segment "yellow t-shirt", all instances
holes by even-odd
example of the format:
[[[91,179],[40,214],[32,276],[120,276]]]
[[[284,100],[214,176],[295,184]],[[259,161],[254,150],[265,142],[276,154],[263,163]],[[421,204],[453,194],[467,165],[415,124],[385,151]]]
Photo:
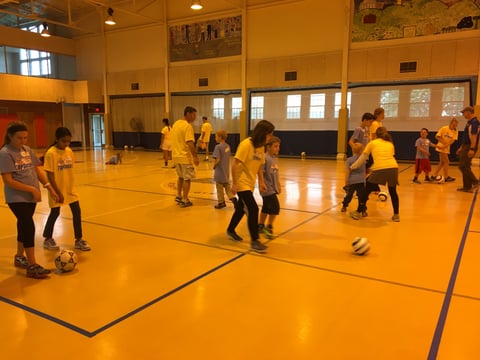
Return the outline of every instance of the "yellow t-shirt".
[[[450,146],[454,141],[458,139],[458,130],[454,129],[453,131],[448,125],[440,128],[436,135],[436,138],[440,137],[443,141],[443,142],[449,144],[447,145],[442,144],[439,140],[435,149],[438,152],[443,153],[450,154]]]
[[[374,161],[370,169],[373,171],[377,170],[394,168],[398,168],[398,164],[394,156],[396,151],[392,142],[378,138],[369,142],[365,147],[364,154],[372,155]]]
[[[208,122],[204,122],[202,125],[201,130],[201,134],[204,133],[205,133],[203,138],[202,141],[205,142],[210,142],[211,133],[212,131],[212,127],[210,123]],[[202,135],[200,135],[200,138],[202,138]]]
[[[70,147],[66,147],[65,150],[58,149],[56,146],[52,146],[47,151],[44,158],[44,167],[45,171],[53,173],[56,183],[64,198],[64,202],[60,204],[55,202],[49,192],[48,197],[50,207],[57,207],[74,202],[79,200],[79,196],[74,189],[74,178],[73,174],[74,156],[73,152]]]
[[[370,140],[373,140],[375,138],[376,134],[377,127],[378,128],[383,126],[382,122],[376,120],[374,121],[373,121],[369,129],[370,133]]]
[[[189,141],[195,142],[193,126],[184,119],[178,119],[173,125],[171,130],[172,152],[172,159],[175,163],[180,164],[193,164],[193,160],[192,155],[188,146],[187,143]]]
[[[249,190],[253,192],[255,188],[256,180],[259,169],[265,162],[265,154],[264,145],[255,149],[249,136],[240,143],[234,157],[241,162],[240,172],[237,184],[237,191],[245,191]]]

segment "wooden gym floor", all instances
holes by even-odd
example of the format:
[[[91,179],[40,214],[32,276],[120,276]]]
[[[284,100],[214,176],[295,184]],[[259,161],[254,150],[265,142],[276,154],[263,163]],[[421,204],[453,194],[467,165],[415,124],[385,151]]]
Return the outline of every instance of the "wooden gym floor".
[[[193,207],[181,209],[174,202],[176,174],[174,169],[163,168],[162,153],[134,151],[125,152],[123,165],[103,165],[112,153],[99,151],[76,151],[76,183],[80,194],[85,238],[92,246],[92,252],[77,252],[79,260],[77,270],[66,274],[53,273],[48,280],[26,279],[24,272],[13,267],[16,240],[15,221],[2,196],[0,203],[0,359],[115,359],[403,359],[480,359],[480,265],[480,214],[476,194],[456,192],[462,181],[458,169],[451,165],[451,173],[458,181],[446,184],[412,184],[413,164],[401,164],[399,186],[401,223],[392,222],[391,202],[369,201],[367,218],[356,221],[340,211],[344,178],[344,161],[280,159],[280,172],[285,191],[280,196],[282,210],[275,227],[276,238],[268,242],[269,250],[265,256],[249,252],[247,224],[243,219],[238,229],[245,241],[233,244],[224,234],[232,213],[231,203],[226,209],[214,210],[216,196],[212,180],[212,162],[201,162],[191,193]],[[52,268],[55,251],[43,250],[41,233],[49,210],[45,195],[34,216],[37,226],[36,253],[40,263]],[[55,238],[62,248],[73,248],[73,231],[69,207],[64,207],[55,230]],[[372,251],[365,257],[352,255],[351,242],[355,236],[368,237]],[[348,211],[353,210],[358,202],[354,198]]]

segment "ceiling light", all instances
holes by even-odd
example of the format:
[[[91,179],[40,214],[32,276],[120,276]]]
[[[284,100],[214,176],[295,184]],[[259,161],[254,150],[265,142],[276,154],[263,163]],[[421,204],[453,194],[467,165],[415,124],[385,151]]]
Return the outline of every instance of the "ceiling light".
[[[42,24],[43,28],[43,29],[40,34],[43,37],[49,37],[52,35],[49,32],[47,23],[45,22]]]
[[[192,0],[191,7],[192,10],[201,10],[203,7],[200,1],[201,0]]]
[[[113,18],[113,14],[114,10],[112,8],[108,8],[107,11],[108,15],[105,21],[105,24],[110,25],[115,25],[116,23],[114,19]]]

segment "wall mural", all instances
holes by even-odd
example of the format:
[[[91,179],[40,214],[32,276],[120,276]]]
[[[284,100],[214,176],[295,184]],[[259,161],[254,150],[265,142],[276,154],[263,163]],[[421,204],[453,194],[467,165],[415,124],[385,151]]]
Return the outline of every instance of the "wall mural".
[[[375,0],[355,0],[355,9],[352,34],[352,42],[371,41],[414,37],[480,29],[480,0],[385,0],[381,1]]]
[[[237,55],[241,55],[242,41],[242,16],[236,16],[202,22],[179,25],[169,27],[170,55],[170,61],[174,62],[177,61],[194,60]]]

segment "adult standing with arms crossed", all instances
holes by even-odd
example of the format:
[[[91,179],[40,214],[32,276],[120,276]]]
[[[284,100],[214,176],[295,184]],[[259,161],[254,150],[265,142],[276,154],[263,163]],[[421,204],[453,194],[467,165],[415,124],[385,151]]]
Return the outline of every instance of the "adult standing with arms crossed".
[[[14,266],[26,270],[26,276],[38,279],[47,277],[51,271],[37,264],[35,256],[35,224],[33,218],[37,202],[41,202],[41,194],[38,182],[40,181],[54,199],[58,200],[57,194],[40,167],[42,163],[27,145],[28,133],[26,125],[20,122],[11,122],[7,127],[4,141],[4,145],[0,151],[0,171],[4,185],[4,191],[6,203],[17,219],[17,252],[14,258]]]
[[[177,191],[176,202],[182,207],[188,207],[193,205],[189,198],[189,193],[191,185],[191,181],[195,176],[195,166],[200,165],[194,143],[195,139],[192,124],[196,118],[196,109],[188,105],[184,110],[184,118],[178,120],[174,123],[171,131],[172,145],[172,157],[175,164],[178,178],[177,181]]]
[[[245,214],[247,215],[248,227],[251,239],[251,250],[261,253],[265,252],[267,247],[259,241],[259,231],[258,226],[259,214],[259,210],[253,194],[257,177],[260,192],[266,192],[266,185],[264,181],[262,165],[265,163],[265,144],[271,140],[275,126],[267,120],[261,120],[255,127],[250,136],[240,142],[235,155],[234,162],[232,168],[232,190],[233,194],[237,194],[239,199],[235,206],[235,210],[227,229],[227,235],[235,241],[241,241],[242,239],[235,231],[235,229]]]
[[[473,173],[471,167],[472,159],[476,152],[477,151],[479,138],[478,136],[480,123],[478,119],[474,114],[474,108],[470,106],[466,106],[461,112],[467,121],[463,134],[461,146],[456,152],[459,157],[459,168],[462,173],[463,181],[463,187],[457,189],[458,191],[469,192],[473,192],[473,189],[478,185],[479,181]]]

